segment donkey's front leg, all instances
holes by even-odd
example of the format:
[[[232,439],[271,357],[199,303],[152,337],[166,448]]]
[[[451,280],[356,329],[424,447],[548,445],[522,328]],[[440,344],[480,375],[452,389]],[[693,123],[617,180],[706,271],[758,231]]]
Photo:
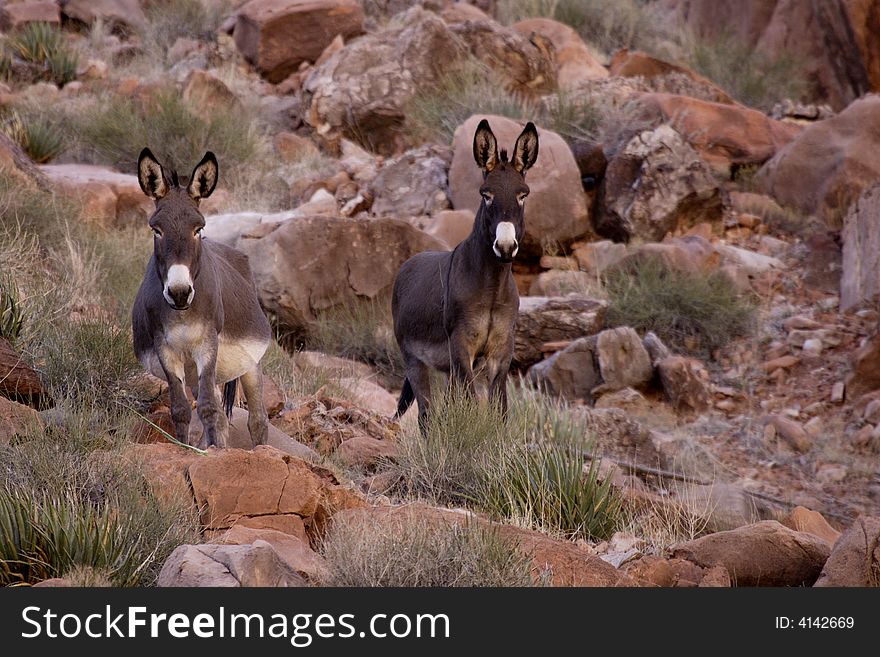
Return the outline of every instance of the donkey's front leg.
[[[197,410],[204,429],[203,436],[199,446],[203,449],[213,445],[222,448],[226,448],[228,433],[228,421],[220,402],[216,382],[216,362],[218,346],[216,339],[211,344],[206,346],[197,361],[199,381],[199,391],[197,405]]]
[[[457,387],[457,391],[469,394],[473,393],[474,377],[473,362],[474,358],[473,353],[465,332],[460,330],[453,333],[450,340],[450,374],[451,383]]]
[[[160,363],[169,386],[169,394],[171,406],[171,415],[174,426],[175,436],[178,441],[188,444],[189,429],[192,413],[192,408],[186,393],[184,382],[185,377],[183,364],[177,358],[169,356],[160,357]],[[162,353],[158,349],[156,353]]]
[[[247,404],[248,412],[248,428],[251,439],[254,446],[266,444],[268,436],[268,415],[264,404],[262,388],[263,384],[261,368],[258,363],[254,368],[240,377],[241,383]]]
[[[506,419],[508,407],[507,389],[506,384],[510,364],[510,360],[499,364],[498,369],[490,383],[489,390],[489,397],[490,403],[496,404],[502,415]]]

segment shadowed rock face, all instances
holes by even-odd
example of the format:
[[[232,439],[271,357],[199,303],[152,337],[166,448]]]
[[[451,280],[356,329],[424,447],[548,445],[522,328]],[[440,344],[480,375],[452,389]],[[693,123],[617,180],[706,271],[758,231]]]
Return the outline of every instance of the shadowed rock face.
[[[633,137],[608,164],[594,214],[594,228],[599,235],[618,242],[626,242],[635,237],[650,241],[660,241],[669,233],[704,222],[718,222],[724,213],[724,194],[708,166],[691,146],[668,124],[657,128],[643,131]]]
[[[805,213],[818,215],[831,229],[839,230],[850,206],[867,187],[880,180],[880,163],[876,156],[880,146],[880,95],[868,95],[853,103],[838,115],[816,123],[805,129],[800,136],[779,151],[757,174],[755,180],[760,190],[769,194],[783,206],[797,209]]]
[[[815,585],[824,587],[837,586],[878,586],[880,582],[880,518],[867,516],[859,517],[838,539]]]
[[[868,91],[880,89],[880,5],[874,0],[851,0],[847,2],[825,2],[821,0],[806,0],[794,2],[783,0],[747,0],[731,3],[720,0],[679,0],[673,2],[686,22],[701,36],[709,39],[726,34],[773,57],[789,56],[798,61],[811,85],[811,93],[815,100],[829,103],[839,110]]]

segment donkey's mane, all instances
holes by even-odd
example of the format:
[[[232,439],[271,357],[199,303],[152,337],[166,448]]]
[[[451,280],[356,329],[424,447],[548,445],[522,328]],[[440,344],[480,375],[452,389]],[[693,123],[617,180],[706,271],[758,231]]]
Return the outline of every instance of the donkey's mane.
[[[180,183],[178,174],[176,169],[171,169],[170,173],[169,171],[170,182],[173,187],[178,187]]]
[[[502,149],[500,153],[500,159],[501,163],[507,163],[508,161],[508,152],[506,149]]]

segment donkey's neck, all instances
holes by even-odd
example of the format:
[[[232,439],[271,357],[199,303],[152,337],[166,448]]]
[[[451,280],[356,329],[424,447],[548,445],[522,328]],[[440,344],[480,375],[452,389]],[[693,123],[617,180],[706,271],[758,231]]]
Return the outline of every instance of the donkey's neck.
[[[460,264],[470,275],[478,279],[487,286],[496,286],[504,282],[511,273],[511,264],[500,262],[494,254],[492,250],[493,237],[486,228],[483,216],[483,205],[481,204],[474,221],[474,225],[471,234],[458,246],[461,253]]]

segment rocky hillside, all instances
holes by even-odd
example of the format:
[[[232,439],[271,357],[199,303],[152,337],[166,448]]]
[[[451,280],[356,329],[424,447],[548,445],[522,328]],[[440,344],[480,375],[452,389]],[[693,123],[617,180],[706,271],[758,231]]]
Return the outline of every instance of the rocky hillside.
[[[750,1],[682,0],[625,1],[403,0],[8,0],[0,9],[0,534],[0,584],[110,586],[523,586],[851,586],[880,584],[880,160],[880,1],[810,2]],[[146,223],[153,209],[133,174],[143,146],[185,176],[208,149],[220,160],[219,189],[202,204],[207,236],[248,254],[260,297],[278,338],[264,359],[269,445],[252,448],[243,401],[234,410],[229,449],[205,452],[173,444],[167,385],[144,373],[132,355],[129,313],[152,245]],[[473,131],[483,117],[508,149],[527,120],[539,126],[540,155],[527,180],[526,233],[513,268],[521,296],[507,419],[471,400],[441,395],[424,437],[410,411],[400,423],[391,420],[402,381],[402,361],[391,331],[389,290],[400,265],[418,251],[454,249],[471,231],[481,177],[472,156]]]

